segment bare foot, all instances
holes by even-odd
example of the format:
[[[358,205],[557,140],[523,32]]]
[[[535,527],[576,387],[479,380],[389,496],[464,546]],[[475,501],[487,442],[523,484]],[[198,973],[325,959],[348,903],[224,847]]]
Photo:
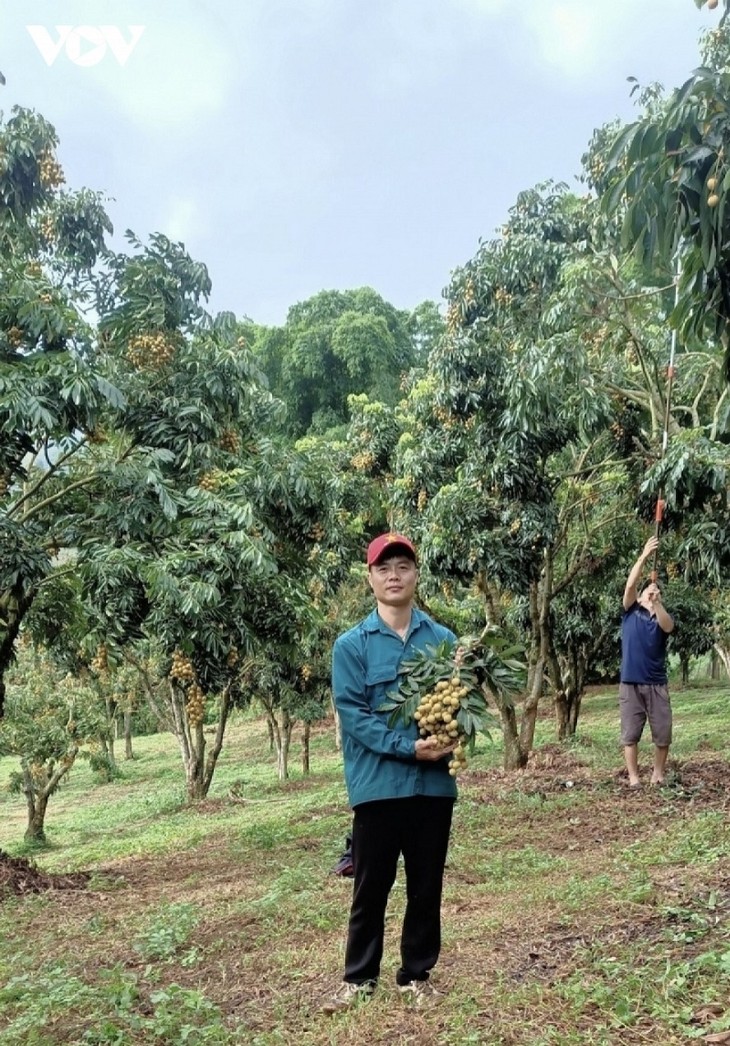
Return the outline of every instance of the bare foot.
[[[664,777],[659,777],[652,775],[651,782],[652,785],[664,785]]]
[[[629,777],[629,786],[632,788],[637,788],[641,786],[640,778],[636,777],[635,778]]]

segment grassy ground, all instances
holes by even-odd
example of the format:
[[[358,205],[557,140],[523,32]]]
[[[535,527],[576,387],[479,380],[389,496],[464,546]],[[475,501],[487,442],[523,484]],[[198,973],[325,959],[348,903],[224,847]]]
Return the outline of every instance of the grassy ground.
[[[577,740],[556,746],[548,708],[539,723],[536,751],[525,772],[502,772],[500,745],[485,742],[461,779],[445,886],[443,952],[432,979],[445,998],[428,1012],[408,1010],[393,989],[404,895],[401,873],[390,902],[382,983],[373,1001],[350,1013],[327,1018],[318,1008],[339,983],[351,882],[329,874],[341,852],[350,821],[331,724],[320,727],[313,740],[312,775],[302,776],[294,744],[290,781],[279,785],[262,723],[241,719],[232,726],[208,800],[193,809],[183,806],[182,772],[175,740],[165,735],[140,739],[120,781],[100,786],[83,764],[48,806],[49,848],[33,856],[44,873],[92,871],[85,888],[5,896],[0,904],[0,1045],[5,1046],[146,1046],[150,1044],[310,1046],[357,1044],[522,1044],[527,1046],[730,1041],[730,852],[727,738],[730,721],[730,689],[674,689],[675,738],[668,786],[630,791],[620,767],[615,689],[587,697]],[[25,806],[5,788],[15,760],[0,759],[0,849],[21,856]],[[641,749],[648,783],[649,744]]]

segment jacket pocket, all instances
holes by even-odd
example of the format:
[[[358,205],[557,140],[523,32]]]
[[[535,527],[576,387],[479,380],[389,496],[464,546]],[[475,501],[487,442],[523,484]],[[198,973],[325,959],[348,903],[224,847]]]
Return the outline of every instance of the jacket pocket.
[[[397,666],[390,663],[377,663],[366,666],[365,681],[368,699],[372,707],[376,708],[385,698],[389,692],[395,690],[398,673]]]

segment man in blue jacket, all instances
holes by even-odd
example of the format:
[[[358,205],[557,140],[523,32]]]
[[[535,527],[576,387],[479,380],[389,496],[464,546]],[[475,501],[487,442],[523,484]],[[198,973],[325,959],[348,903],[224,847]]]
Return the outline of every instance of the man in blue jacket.
[[[395,980],[404,996],[418,1005],[438,995],[429,983],[429,975],[438,958],[441,940],[440,916],[443,879],[456,787],[445,760],[455,746],[439,748],[434,738],[421,739],[415,722],[389,727],[387,714],[377,711],[389,691],[395,690],[401,663],[423,649],[457,637],[413,605],[418,577],[415,547],[406,536],[386,533],[371,541],[367,551],[368,580],[378,605],[373,612],[353,628],[338,637],[333,647],[332,688],[341,728],[345,778],[353,817],[353,850],[354,880],[342,988],[324,1009],[331,1013],[371,997],[378,980],[384,940],[385,912],[401,852],[404,859],[407,901],[401,936],[401,964]]]
[[[672,716],[668,690],[666,663],[667,638],[674,628],[674,621],[663,606],[661,590],[655,581],[649,581],[639,594],[637,588],[645,563],[658,547],[658,538],[650,537],[629,573],[624,591],[621,633],[622,657],[619,697],[621,725],[621,738],[630,787],[640,787],[637,746],[648,718],[654,747],[654,762],[651,784],[662,784],[672,735]]]

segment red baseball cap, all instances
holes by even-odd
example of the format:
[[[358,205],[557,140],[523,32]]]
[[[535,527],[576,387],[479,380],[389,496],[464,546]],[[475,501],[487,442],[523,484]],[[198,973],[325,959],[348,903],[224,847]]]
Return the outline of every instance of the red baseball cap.
[[[377,537],[368,545],[366,561],[368,567],[377,563],[385,551],[394,547],[396,548],[401,547],[416,561],[417,559],[416,550],[412,542],[406,537],[400,534],[390,532]]]

